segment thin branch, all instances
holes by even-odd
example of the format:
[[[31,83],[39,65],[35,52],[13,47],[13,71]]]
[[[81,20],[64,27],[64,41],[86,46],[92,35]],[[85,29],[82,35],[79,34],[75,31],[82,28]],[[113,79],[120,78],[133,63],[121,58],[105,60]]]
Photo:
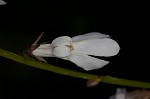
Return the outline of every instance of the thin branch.
[[[90,80],[97,79],[101,79],[99,80],[94,80],[97,81],[104,83],[112,84],[116,85],[120,85],[134,87],[142,88],[146,88],[150,89],[150,83],[146,82],[137,81],[125,79],[115,77],[107,76],[102,76],[96,75],[85,73],[75,71],[67,69],[61,68],[62,67],[52,66],[54,65],[44,63],[34,60],[31,59],[26,57],[20,56],[16,54],[6,50],[0,48],[0,56],[4,57],[17,62],[19,63],[26,64],[26,65],[41,69],[49,71],[60,74],[69,76],[79,78]]]

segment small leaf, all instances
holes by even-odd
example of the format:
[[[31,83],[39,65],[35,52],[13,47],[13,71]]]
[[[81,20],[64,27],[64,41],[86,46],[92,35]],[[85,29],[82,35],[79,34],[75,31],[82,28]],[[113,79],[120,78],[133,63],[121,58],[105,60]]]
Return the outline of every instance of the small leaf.
[[[94,78],[96,79],[91,79],[86,82],[86,86],[89,87],[94,87],[99,84],[99,83],[101,80],[101,78]]]

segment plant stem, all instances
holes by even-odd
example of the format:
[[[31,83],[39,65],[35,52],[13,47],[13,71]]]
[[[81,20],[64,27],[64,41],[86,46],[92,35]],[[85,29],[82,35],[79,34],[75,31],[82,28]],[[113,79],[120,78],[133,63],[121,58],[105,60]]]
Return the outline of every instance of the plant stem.
[[[41,69],[53,72],[60,74],[69,76],[79,78],[85,79],[89,80],[99,78],[97,79],[101,79],[100,82],[111,84],[118,85],[128,86],[133,87],[146,88],[150,89],[150,83],[146,82],[137,81],[125,79],[115,77],[107,76],[102,76],[96,75],[85,73],[75,71],[67,69],[66,69],[59,67],[44,63],[34,60],[31,59],[26,57],[20,56],[16,54],[6,50],[0,48],[0,56],[2,56],[6,58],[10,59],[19,63],[26,64],[26,65]]]

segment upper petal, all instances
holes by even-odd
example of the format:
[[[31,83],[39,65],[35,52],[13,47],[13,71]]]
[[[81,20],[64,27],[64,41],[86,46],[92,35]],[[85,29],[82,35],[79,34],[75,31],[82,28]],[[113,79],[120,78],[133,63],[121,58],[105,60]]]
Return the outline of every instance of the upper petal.
[[[63,36],[59,37],[53,40],[51,44],[52,46],[57,47],[55,46],[66,45],[70,45],[72,41],[72,39],[68,36]]]
[[[53,54],[57,57],[62,58],[70,55],[71,54],[70,49],[69,47],[65,46],[57,46],[59,47],[55,47],[53,50]]]
[[[84,54],[74,54],[70,55],[70,56],[65,58],[65,59],[70,61],[74,63],[78,66],[82,68],[87,71],[101,68],[102,67],[109,63],[110,62],[106,61],[92,57]]]
[[[97,32],[92,32],[90,33],[89,33],[81,35],[76,36],[72,38],[72,40],[73,42],[85,40],[93,39],[106,38],[110,36],[108,35]]]
[[[117,42],[109,38],[105,38],[101,39],[95,39],[85,40],[77,42],[73,42],[73,47],[75,52],[76,51],[80,53],[89,54],[87,55],[102,56],[111,56],[115,55],[119,52],[120,48]]]

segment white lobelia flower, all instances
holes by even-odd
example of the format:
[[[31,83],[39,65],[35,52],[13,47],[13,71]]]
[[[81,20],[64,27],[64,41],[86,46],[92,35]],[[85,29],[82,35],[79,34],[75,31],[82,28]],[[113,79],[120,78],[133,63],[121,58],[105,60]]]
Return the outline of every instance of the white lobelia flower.
[[[96,32],[92,32],[82,35],[76,36],[72,38],[68,36],[62,36],[57,38],[53,40],[51,44],[41,44],[38,48],[33,51],[32,52],[33,55],[43,57],[57,57],[66,60],[68,60],[74,63],[78,66],[82,68],[87,71],[90,70],[98,69],[104,66],[110,62],[107,61],[92,57],[93,56],[106,56],[107,57],[116,55],[119,52],[120,48],[117,42],[113,40],[107,35]],[[93,55],[91,56],[89,55]]]

